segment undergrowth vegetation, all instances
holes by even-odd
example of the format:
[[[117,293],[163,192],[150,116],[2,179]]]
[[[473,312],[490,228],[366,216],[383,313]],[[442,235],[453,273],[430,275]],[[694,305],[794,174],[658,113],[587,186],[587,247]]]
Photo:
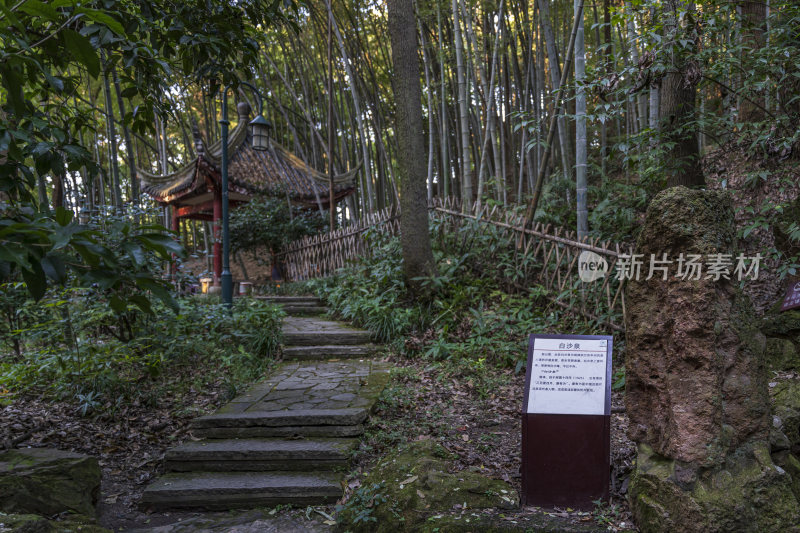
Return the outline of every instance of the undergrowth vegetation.
[[[220,380],[227,396],[233,396],[238,388],[262,375],[272,362],[280,341],[280,326],[283,313],[277,306],[254,300],[237,300],[232,314],[217,300],[201,297],[179,299],[176,313],[163,305],[154,305],[151,313],[145,313],[130,304],[123,312],[113,310],[92,290],[72,289],[50,292],[39,302],[30,301],[21,282],[0,284],[0,308],[3,318],[0,328],[0,341],[5,355],[0,361],[0,399],[23,394],[37,394],[76,402],[83,414],[114,409],[130,401],[155,402],[160,395],[176,393],[175,388],[192,388],[197,380]]]
[[[445,231],[440,221],[434,220],[431,229],[437,272],[435,276],[420,280],[427,293],[421,298],[412,298],[403,279],[399,239],[374,230],[368,236],[373,254],[332,277],[307,282],[311,289],[326,301],[333,314],[370,330],[380,341],[389,343],[397,350],[409,356],[421,356],[435,364],[447,360],[449,370],[464,375],[477,375],[487,368],[510,368],[519,373],[526,363],[528,334],[533,333],[558,332],[593,333],[597,326],[576,318],[553,305],[544,290],[538,286],[525,286],[519,261],[534,261],[516,254],[510,236],[479,222],[467,222],[456,231]]]

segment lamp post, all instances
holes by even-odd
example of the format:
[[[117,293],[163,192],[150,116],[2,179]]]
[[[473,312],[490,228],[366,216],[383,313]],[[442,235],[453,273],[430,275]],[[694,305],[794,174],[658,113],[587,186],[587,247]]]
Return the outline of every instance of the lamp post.
[[[222,117],[219,122],[221,126],[221,141],[222,147],[221,164],[222,211],[223,269],[221,274],[222,294],[223,302],[228,309],[232,308],[233,287],[232,276],[230,269],[229,203],[228,182],[228,127],[227,94],[232,85],[223,88],[222,95]],[[248,82],[240,82],[240,84],[250,88],[256,96],[258,101],[258,115],[250,122],[252,141],[252,148],[257,151],[264,151],[268,149],[268,134],[271,124],[262,116],[263,106],[263,99],[257,88]]]

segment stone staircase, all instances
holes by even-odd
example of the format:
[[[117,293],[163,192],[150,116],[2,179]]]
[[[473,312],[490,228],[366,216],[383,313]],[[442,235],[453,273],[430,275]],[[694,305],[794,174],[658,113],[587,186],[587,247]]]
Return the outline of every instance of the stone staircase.
[[[389,364],[367,358],[375,349],[368,332],[351,328],[340,323],[311,316],[322,307],[315,298],[290,297],[279,300],[291,315],[284,320],[284,362],[266,379],[212,414],[195,419],[192,423],[192,433],[197,439],[168,450],[165,456],[165,474],[144,491],[140,505],[148,509],[199,508],[214,510],[283,504],[312,505],[335,503],[342,495],[342,484],[351,454],[358,445],[368,415],[389,378]]]
[[[305,296],[255,296],[256,299],[269,301],[276,304],[281,305],[284,310],[290,315],[317,315],[326,313],[327,309],[322,302],[318,298]]]

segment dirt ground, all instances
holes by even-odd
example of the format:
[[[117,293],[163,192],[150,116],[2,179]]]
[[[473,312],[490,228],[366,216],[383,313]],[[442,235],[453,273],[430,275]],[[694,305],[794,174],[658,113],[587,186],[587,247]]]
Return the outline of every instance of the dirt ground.
[[[430,362],[397,357],[393,361],[399,370],[386,390],[366,433],[347,491],[352,492],[360,486],[360,477],[385,453],[398,444],[415,440],[434,439],[457,457],[456,470],[473,469],[489,477],[504,480],[519,492],[521,488],[521,422],[525,375],[506,370],[486,370],[475,376],[452,375],[446,366],[438,367]],[[612,414],[611,450],[612,454],[611,505],[591,513],[562,509],[545,510],[534,508],[525,508],[509,515],[519,518],[529,514],[544,513],[571,523],[593,521],[613,531],[632,529],[633,525],[626,500],[627,478],[635,458],[635,445],[626,437],[628,419],[624,412],[621,393],[613,393],[612,410],[621,412]]]
[[[250,513],[144,512],[138,505],[143,489],[162,472],[165,450],[193,437],[187,423],[193,418],[212,411],[225,402],[220,383],[209,382],[203,390],[190,391],[184,398],[159,398],[149,405],[136,404],[125,407],[111,414],[82,417],[74,404],[29,397],[16,399],[0,410],[0,443],[7,447],[51,447],[98,456],[103,473],[99,508],[100,524],[115,531],[305,531],[329,530],[334,506],[304,509],[262,509]],[[393,361],[400,370],[385,392],[357,455],[345,496],[360,486],[359,477],[392,446],[410,439],[435,438],[458,457],[458,469],[479,467],[487,476],[505,480],[519,491],[520,485],[521,408],[524,378],[509,371],[489,371],[484,379],[459,379],[423,362],[398,357]],[[614,530],[627,529],[632,524],[624,499],[625,483],[634,455],[633,444],[624,436],[627,419],[624,414],[613,414],[612,419],[612,505],[600,519]],[[567,521],[585,521],[599,518],[561,509],[552,510],[524,509],[517,514],[547,513]],[[614,406],[619,407],[621,399],[615,394]]]

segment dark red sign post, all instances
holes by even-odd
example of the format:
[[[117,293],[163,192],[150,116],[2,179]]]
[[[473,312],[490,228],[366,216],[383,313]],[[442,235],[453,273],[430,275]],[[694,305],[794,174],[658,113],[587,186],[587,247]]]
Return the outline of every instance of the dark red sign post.
[[[530,335],[522,427],[522,504],[544,507],[565,507],[584,510],[592,509],[596,500],[608,501],[610,474],[610,401],[613,336],[564,335]]]
[[[800,308],[800,281],[796,281],[791,283],[787,290],[780,311],[786,311],[791,309]]]

